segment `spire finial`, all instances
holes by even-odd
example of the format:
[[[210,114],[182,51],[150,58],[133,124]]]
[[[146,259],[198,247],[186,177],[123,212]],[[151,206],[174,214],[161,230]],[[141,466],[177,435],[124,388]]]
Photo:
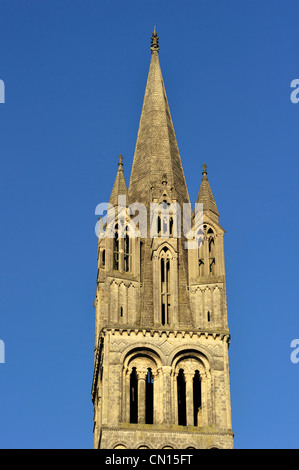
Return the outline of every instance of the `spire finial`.
[[[156,27],[155,25],[151,38],[151,50],[152,52],[157,51],[158,53],[159,49],[159,38],[156,31]]]
[[[123,158],[121,154],[119,156],[119,161],[118,166],[120,167],[121,166],[122,168],[123,164]]]
[[[205,163],[202,165],[203,169],[202,175],[207,175],[207,170],[206,172],[207,168],[207,166]]]

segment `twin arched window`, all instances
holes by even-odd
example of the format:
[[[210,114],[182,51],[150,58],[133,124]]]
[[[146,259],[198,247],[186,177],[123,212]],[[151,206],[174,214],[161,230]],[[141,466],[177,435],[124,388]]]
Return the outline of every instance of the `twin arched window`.
[[[113,270],[120,270],[122,266],[123,272],[129,272],[131,269],[131,244],[129,234],[129,229],[127,225],[125,228],[124,237],[120,237],[120,231],[119,226],[117,223],[115,226],[115,231],[113,241]],[[122,257],[122,253],[120,248],[122,243],[123,239],[123,259]]]
[[[127,388],[123,396],[126,397],[125,414],[130,423],[147,424],[156,424],[160,422],[164,413],[159,404],[164,400],[163,395],[160,396],[164,373],[161,373],[161,367],[156,364],[154,359],[145,354],[143,355],[136,355],[130,362],[128,369],[124,368],[126,378],[124,382]],[[172,391],[169,392],[173,398],[172,406],[174,423],[182,426],[191,426],[202,427],[206,422],[206,402],[202,398],[202,388],[206,390],[205,374],[202,363],[198,359],[194,357],[187,356],[180,359],[172,370],[171,375]]]
[[[193,413],[192,420],[193,421],[188,423],[188,425],[201,426],[201,381],[199,371],[195,370],[194,374],[191,378],[191,397],[188,398],[189,407],[191,403]],[[180,368],[177,378],[177,388],[178,410],[178,424],[185,426],[187,425],[187,407],[186,406],[187,396],[188,392],[190,395],[190,390],[186,390],[186,379],[184,370]]]

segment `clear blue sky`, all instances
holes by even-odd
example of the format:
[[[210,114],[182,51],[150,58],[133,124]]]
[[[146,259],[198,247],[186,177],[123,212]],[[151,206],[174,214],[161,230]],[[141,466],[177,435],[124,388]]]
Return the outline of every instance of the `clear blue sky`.
[[[96,205],[108,199],[114,181],[119,153],[123,153],[125,176],[129,179],[150,58],[150,37],[155,24],[160,38],[160,61],[190,197],[195,202],[201,179],[202,163],[207,163],[209,180],[218,206],[222,226],[226,229],[225,244],[229,323],[231,334],[230,356],[232,417],[236,448],[279,448],[298,447],[299,424],[299,365],[290,361],[290,342],[299,336],[298,287],[298,166],[299,105],[290,101],[290,82],[299,77],[299,2],[290,0],[198,0],[194,1],[88,0],[0,0],[0,79],[5,81],[6,103],[0,104],[1,206],[0,337],[5,343],[6,363],[0,365],[0,448],[92,448],[93,409],[90,396],[93,368],[94,329],[94,301],[97,267],[96,259],[97,241],[94,231]]]

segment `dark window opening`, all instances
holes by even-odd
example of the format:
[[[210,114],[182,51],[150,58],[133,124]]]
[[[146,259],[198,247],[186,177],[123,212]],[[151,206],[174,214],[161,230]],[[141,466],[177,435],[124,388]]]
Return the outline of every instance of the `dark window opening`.
[[[153,424],[153,378],[151,369],[149,367],[146,382],[146,424]]]
[[[198,370],[196,370],[195,373],[193,380],[193,399],[194,419],[194,426],[198,426],[198,411],[201,406],[201,384],[200,375]]]
[[[118,270],[119,268],[119,246],[118,229],[118,225],[116,225],[115,228],[115,235],[113,241],[113,268],[114,270]]]
[[[123,315],[123,307],[120,307],[120,316],[122,319]]]
[[[210,264],[209,265],[209,270],[212,275],[216,274],[215,273],[215,256],[214,249],[215,245],[214,242],[214,238],[211,236],[210,235],[209,242],[209,260]],[[211,229],[209,229],[208,233],[213,233],[213,231],[210,232]]]
[[[130,240],[128,234],[126,234],[124,241],[124,271],[127,272],[130,270]]]
[[[158,234],[161,234],[161,217],[159,213],[157,220],[157,230]]]
[[[166,322],[165,321],[165,305],[162,300],[161,311],[161,322],[163,326],[164,326]]]
[[[105,266],[105,248],[102,252],[102,265]]]
[[[207,321],[210,322],[211,318],[210,312],[208,310],[207,315]]]
[[[169,225],[169,233],[170,237],[173,237],[173,218],[171,215]]]
[[[182,369],[181,368],[177,377],[177,381],[178,403],[178,424],[181,425],[186,426],[186,385],[185,380],[184,373]]]
[[[161,321],[162,325],[169,324],[170,320],[171,301],[170,300],[170,260],[166,258],[162,257],[160,266],[161,270]],[[164,250],[166,254],[167,249]]]
[[[138,383],[136,369],[134,366],[130,378],[130,423],[137,423],[138,421]]]
[[[204,275],[204,263],[203,259],[199,259],[199,275],[202,276]]]
[[[210,258],[210,273],[213,274],[215,273],[215,258]]]

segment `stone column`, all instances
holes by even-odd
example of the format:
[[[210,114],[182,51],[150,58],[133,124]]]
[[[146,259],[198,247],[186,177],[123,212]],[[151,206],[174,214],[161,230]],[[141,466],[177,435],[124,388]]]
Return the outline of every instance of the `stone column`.
[[[131,371],[130,369],[126,369],[125,374],[125,405],[124,403],[125,411],[125,422],[128,423],[130,422],[130,379]]]
[[[160,408],[161,404],[160,399],[161,398],[160,391],[160,379],[161,375],[160,373],[160,369],[156,369],[158,370],[154,374],[152,371],[153,385],[153,424],[161,424],[161,422],[160,415],[161,417]]]
[[[175,372],[173,374],[173,399],[172,410],[174,419],[173,420],[173,424],[179,425],[178,424],[178,397],[177,378],[178,374],[179,373]]]
[[[186,422],[187,426],[194,426],[193,402],[193,379],[194,373],[190,372],[184,372],[186,385]]]
[[[146,380],[148,372],[146,369],[146,371],[142,370],[143,371],[137,371],[138,387],[138,424],[141,424],[146,422]]]
[[[208,426],[208,411],[207,382],[207,377],[204,373],[201,378],[201,390],[202,396],[201,415],[201,425],[204,426]]]
[[[171,406],[172,399],[171,401],[171,373],[172,369],[171,366],[162,366],[163,378],[163,401],[161,405],[162,405],[163,413],[163,423],[170,424],[171,424],[172,421]]]

